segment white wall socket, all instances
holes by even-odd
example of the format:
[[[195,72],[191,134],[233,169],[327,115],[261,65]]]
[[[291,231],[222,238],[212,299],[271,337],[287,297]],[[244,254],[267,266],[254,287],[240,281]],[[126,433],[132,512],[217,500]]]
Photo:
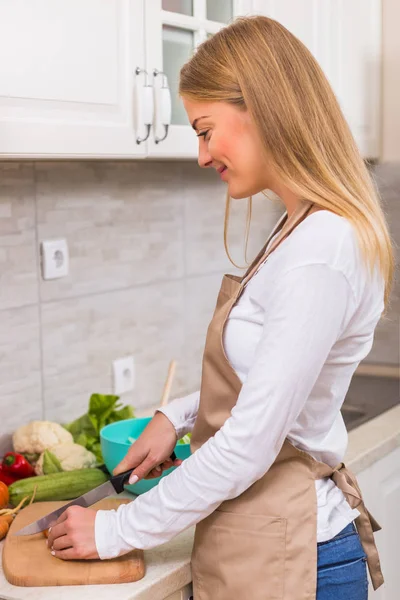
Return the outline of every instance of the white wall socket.
[[[67,276],[69,271],[69,257],[67,241],[63,238],[58,240],[53,240],[43,241],[41,245],[41,258],[43,279],[48,280]]]
[[[133,356],[125,356],[127,357],[120,358],[113,361],[113,374],[114,394],[119,395],[133,390],[134,388],[135,377],[134,368],[134,361]]]

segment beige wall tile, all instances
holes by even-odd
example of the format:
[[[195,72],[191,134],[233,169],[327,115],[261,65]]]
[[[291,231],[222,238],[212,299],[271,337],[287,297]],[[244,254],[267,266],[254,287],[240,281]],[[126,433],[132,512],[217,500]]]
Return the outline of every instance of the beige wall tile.
[[[191,177],[186,183],[185,220],[186,273],[189,275],[202,274],[224,270],[232,271],[232,266],[225,252],[223,238],[226,191],[225,183],[218,181],[217,175],[213,172],[207,173],[206,179],[202,172],[198,174],[192,165]],[[253,213],[250,231],[247,257],[249,261],[255,256],[264,243],[277,220],[282,212],[282,205],[277,202],[273,202],[260,194],[253,198]],[[228,234],[228,245],[231,256],[235,263],[241,266],[245,265],[244,256],[244,248],[247,206],[247,199],[241,200],[232,200]]]
[[[0,309],[29,305],[38,302],[38,265],[36,249],[35,215],[33,166],[29,163],[0,163]]]
[[[373,176],[384,200],[387,193],[391,191],[396,195],[400,204],[400,164],[393,162],[388,162],[380,164],[374,165],[371,168]]]
[[[400,364],[400,301],[398,296],[393,294],[390,308],[386,316],[380,320],[375,330],[374,341],[370,354],[366,358],[364,362],[367,363],[387,364],[396,365]]]
[[[0,398],[1,416],[0,435],[13,432],[17,427],[35,419],[41,419],[43,415],[42,404],[40,348],[39,313],[38,304],[33,306],[9,309],[0,311]]]
[[[88,162],[84,163],[37,163],[38,236],[40,240],[64,237],[68,240],[70,256],[70,275],[65,278],[41,282],[41,296],[45,301],[125,288],[144,283],[183,276],[183,194],[181,184],[181,166],[163,162],[157,163],[127,162],[115,163]]]
[[[186,383],[187,393],[197,390],[200,386],[201,374],[202,360],[208,325],[212,317],[215,307],[218,293],[222,281],[223,273],[205,275],[187,278],[185,285],[185,323],[186,339],[185,343]]]
[[[181,395],[185,377],[182,358],[184,353],[183,292],[183,281],[173,281],[154,285],[43,304],[44,393],[46,418],[67,422],[85,412],[91,392],[112,393],[112,360],[132,353],[136,366],[136,384],[134,392],[123,395],[123,401],[137,407],[153,405],[161,399],[163,385],[167,375],[169,361],[174,357],[179,363],[171,397]]]
[[[393,240],[396,264],[395,277],[388,311],[386,316],[378,323],[375,333],[373,346],[370,353],[365,359],[365,363],[400,364],[400,276],[399,272],[400,224],[400,165],[396,163],[384,163],[372,166],[372,173],[379,190],[384,211],[388,221],[389,230]]]
[[[400,326],[399,319],[397,316],[385,325],[378,325],[375,332],[374,343],[370,353],[363,362],[374,364],[397,365],[400,363]]]

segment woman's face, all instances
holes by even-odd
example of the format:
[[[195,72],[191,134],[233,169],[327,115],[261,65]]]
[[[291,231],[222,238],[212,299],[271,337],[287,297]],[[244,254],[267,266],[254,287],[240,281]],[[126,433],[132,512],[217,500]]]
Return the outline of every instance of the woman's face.
[[[272,177],[272,169],[268,167],[260,138],[247,110],[241,110],[231,104],[224,102],[198,102],[183,97],[183,102],[189,119],[199,138],[199,155],[198,162],[201,167],[211,167],[217,170],[222,180],[227,183],[229,193],[232,198],[244,198],[257,193],[265,189],[271,189]]]

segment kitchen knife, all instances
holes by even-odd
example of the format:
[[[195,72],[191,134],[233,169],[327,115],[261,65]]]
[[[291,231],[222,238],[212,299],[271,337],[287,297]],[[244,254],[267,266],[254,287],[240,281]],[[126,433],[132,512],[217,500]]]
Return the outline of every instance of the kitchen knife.
[[[129,477],[134,469],[131,469],[118,475],[112,477],[106,482],[55,510],[33,523],[26,526],[18,531],[14,535],[18,536],[23,535],[32,535],[43,531],[53,525],[64,511],[71,506],[80,506],[86,508],[108,496],[121,493],[124,489],[124,485],[128,483]],[[172,460],[177,459],[174,451],[171,455]]]

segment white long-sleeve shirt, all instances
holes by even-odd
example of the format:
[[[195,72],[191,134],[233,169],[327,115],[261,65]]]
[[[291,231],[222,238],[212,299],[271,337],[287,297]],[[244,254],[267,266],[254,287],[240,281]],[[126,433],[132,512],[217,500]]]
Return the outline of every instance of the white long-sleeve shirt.
[[[223,343],[227,357],[243,384],[235,406],[221,429],[200,448],[154,488],[116,511],[98,511],[95,524],[96,547],[101,558],[111,558],[135,548],[147,549],[164,543],[210,514],[225,500],[237,497],[263,475],[273,463],[286,437],[295,445],[319,460],[333,466],[342,461],[347,447],[347,433],[340,411],[354,371],[371,349],[374,331],[383,309],[384,282],[377,269],[370,280],[358,247],[354,230],[346,219],[325,210],[310,214],[270,255],[250,281],[231,311],[224,329]],[[360,513],[350,508],[344,496],[330,478],[315,481],[318,505],[317,541],[325,541],[333,537]],[[199,403],[199,391],[172,402],[161,410],[174,425],[179,437],[193,430]]]

